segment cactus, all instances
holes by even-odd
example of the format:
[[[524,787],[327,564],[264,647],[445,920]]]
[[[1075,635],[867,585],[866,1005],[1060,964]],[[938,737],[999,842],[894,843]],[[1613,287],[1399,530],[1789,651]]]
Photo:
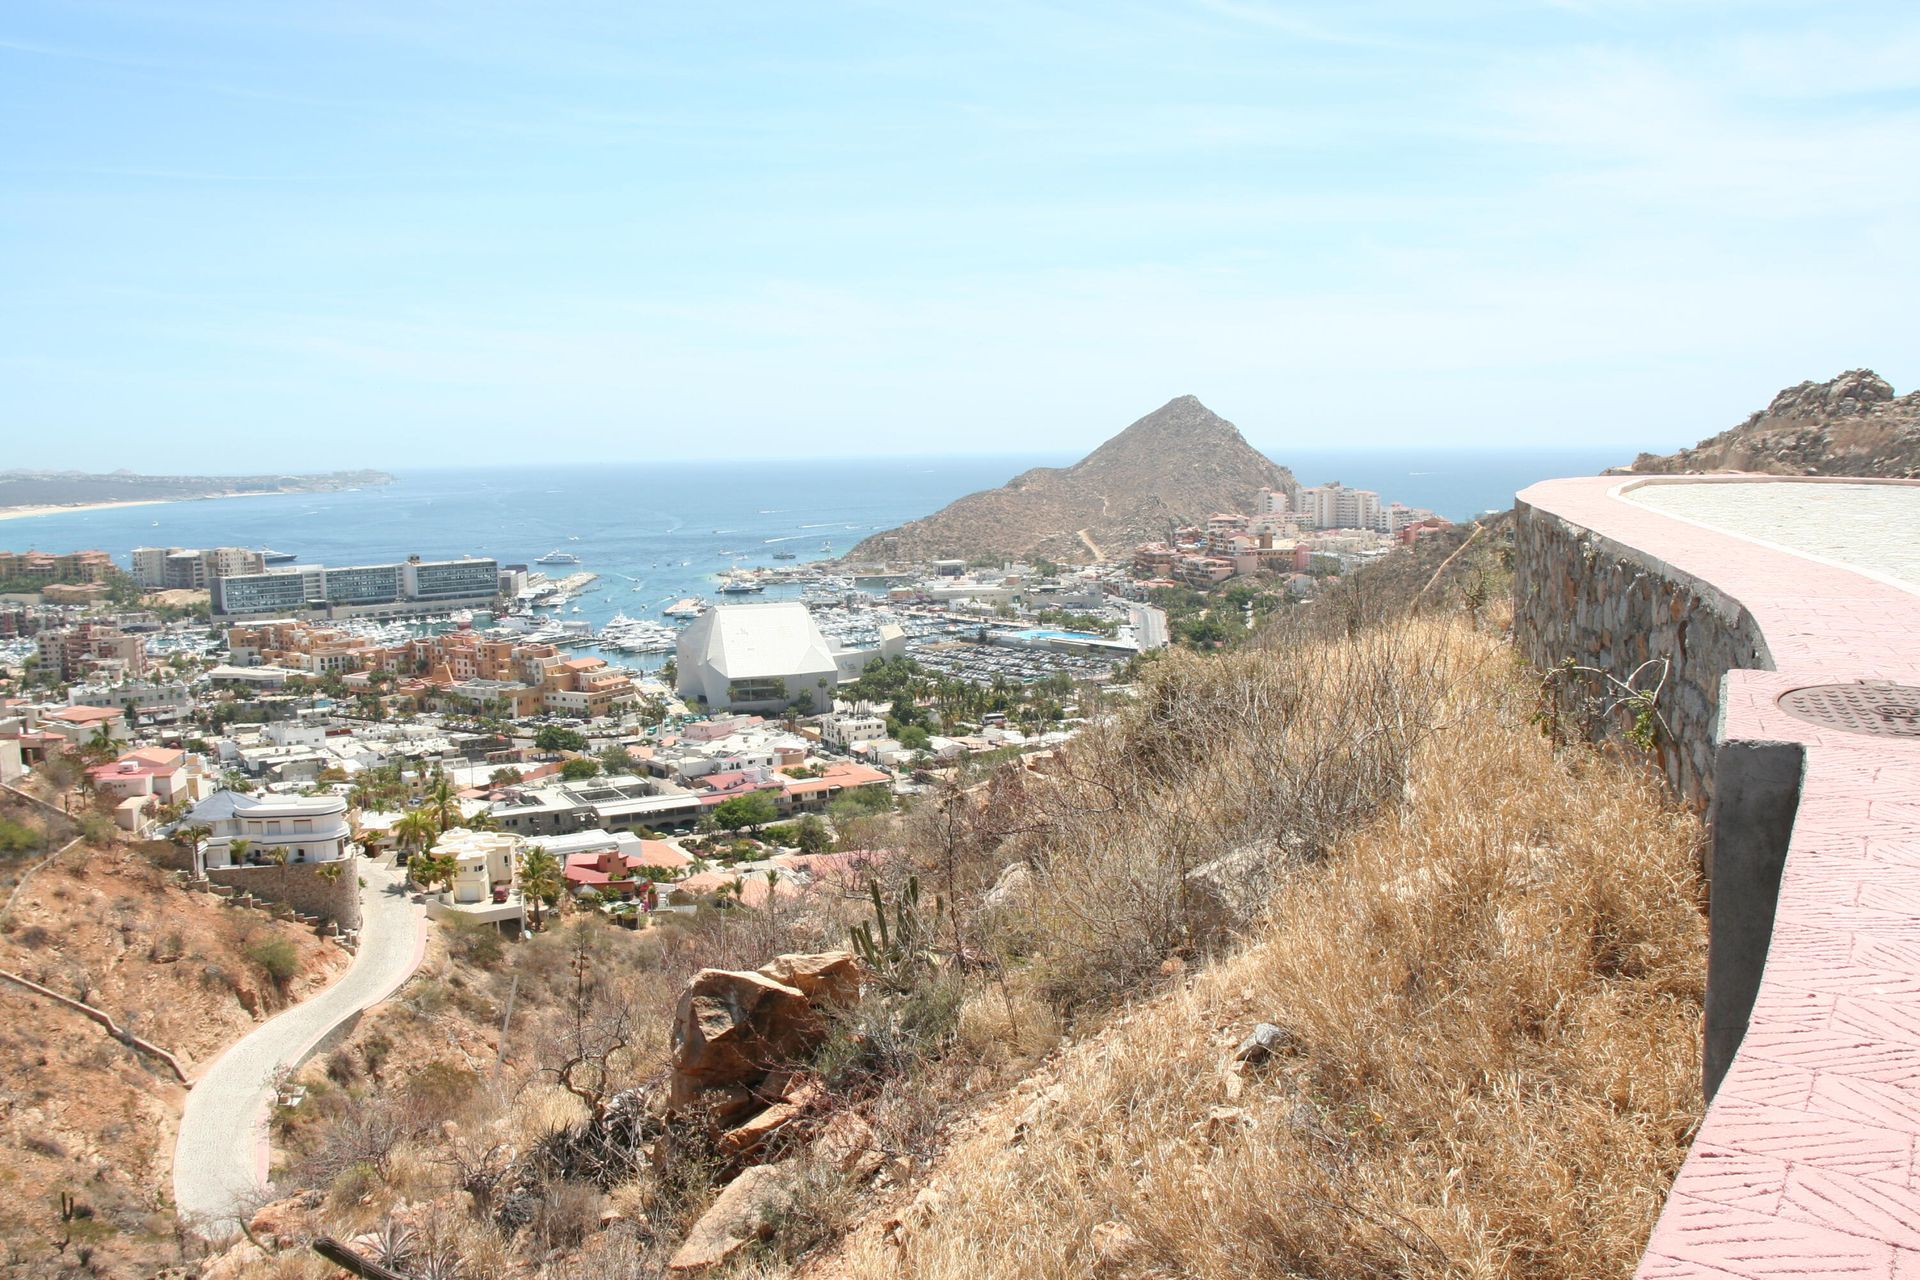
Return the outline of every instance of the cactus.
[[[935,961],[932,942],[944,912],[944,901],[936,895],[930,920],[923,919],[920,903],[920,890],[917,876],[910,876],[892,908],[890,922],[888,907],[877,881],[868,884],[874,920],[853,926],[849,936],[856,955],[873,974],[892,987],[903,988],[910,984],[915,971]]]

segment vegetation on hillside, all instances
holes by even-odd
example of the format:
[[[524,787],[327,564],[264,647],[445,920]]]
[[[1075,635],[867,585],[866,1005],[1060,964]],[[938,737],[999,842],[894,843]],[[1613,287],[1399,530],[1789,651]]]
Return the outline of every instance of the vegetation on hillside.
[[[1500,531],[1470,531],[1394,578],[1363,574],[1314,608],[1285,610],[1247,643],[1215,655],[1175,650],[1143,667],[1137,697],[1036,770],[1012,762],[942,780],[906,814],[834,812],[840,840],[902,851],[857,893],[709,909],[633,934],[582,915],[510,949],[471,930],[450,935],[449,953],[307,1074],[315,1097],[282,1120],[287,1187],[321,1192],[295,1233],[408,1232],[476,1277],[646,1275],[661,1265],[737,1166],[717,1157],[702,1115],[659,1116],[673,1002],[701,966],[748,970],[785,951],[853,946],[874,978],[819,1051],[787,1066],[822,1086],[812,1119],[856,1112],[890,1160],[875,1183],[858,1186],[790,1143],[800,1180],[746,1270],[852,1276],[1627,1275],[1697,1115],[1697,1036],[1704,951],[1692,821],[1632,762],[1553,742],[1532,723],[1536,685],[1503,640]],[[1263,1044],[1236,1067],[1233,1047],[1263,1023]],[[874,673],[904,690],[910,670]]]

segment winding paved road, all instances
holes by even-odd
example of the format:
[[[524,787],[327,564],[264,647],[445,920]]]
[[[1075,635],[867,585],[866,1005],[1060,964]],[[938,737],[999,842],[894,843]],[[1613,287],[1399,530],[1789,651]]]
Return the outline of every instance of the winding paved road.
[[[200,1076],[188,1095],[173,1156],[176,1211],[183,1221],[212,1227],[233,1222],[238,1208],[257,1202],[267,1182],[269,1151],[267,1126],[274,1074],[283,1066],[299,1066],[338,1025],[392,994],[417,968],[424,952],[426,925],[424,910],[402,891],[397,870],[362,859],[358,868],[365,881],[359,949],[346,973],[318,994],[272,1018],[226,1050]]]

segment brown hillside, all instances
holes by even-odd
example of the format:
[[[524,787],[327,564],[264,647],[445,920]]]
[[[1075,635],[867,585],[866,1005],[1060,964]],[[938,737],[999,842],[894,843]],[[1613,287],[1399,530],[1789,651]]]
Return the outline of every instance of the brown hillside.
[[[165,1065],[118,1042],[88,1018],[11,983],[0,982],[0,1243],[0,1273],[24,1277],[146,1276],[183,1259],[171,1211],[172,1144],[184,1091]],[[345,951],[306,927],[181,888],[146,853],[118,841],[75,846],[32,876],[0,923],[0,968],[104,1010],[122,1026],[172,1052],[189,1072],[197,1071],[266,1017],[326,985],[348,963]],[[266,957],[284,958],[293,975],[281,984],[262,965]],[[73,1217],[61,1220],[61,1194],[72,1196]]]
[[[1174,526],[1203,519],[1219,510],[1247,510],[1261,488],[1290,486],[1293,476],[1249,445],[1235,427],[1189,395],[1180,397],[1140,419],[1070,468],[1033,468],[999,488],[967,495],[928,517],[866,538],[845,557],[856,562],[921,560],[948,557],[1043,555],[1056,560],[1085,561],[1098,549],[1110,557],[1137,542],[1166,536]]]
[[[1826,383],[1803,382],[1780,392],[1766,409],[1752,415],[1746,422],[1672,455],[1640,454],[1629,470],[1636,473],[1675,473],[1732,470],[1791,475],[1875,476],[1909,478],[1920,476],[1920,391],[1896,398],[1892,386],[1869,369],[1853,369]]]

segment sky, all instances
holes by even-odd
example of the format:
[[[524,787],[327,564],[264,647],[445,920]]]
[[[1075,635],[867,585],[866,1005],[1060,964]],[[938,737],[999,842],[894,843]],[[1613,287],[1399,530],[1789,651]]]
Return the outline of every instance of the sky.
[[[1176,395],[1195,394],[1269,452],[1316,447],[1679,447],[1736,423],[1786,385],[1869,365],[1905,392],[1919,383],[1920,5],[1696,0],[1356,0],[1314,5],[1245,0],[671,5],[642,0],[7,2],[0,30],[0,466],[197,471],[755,456],[1080,452]]]

